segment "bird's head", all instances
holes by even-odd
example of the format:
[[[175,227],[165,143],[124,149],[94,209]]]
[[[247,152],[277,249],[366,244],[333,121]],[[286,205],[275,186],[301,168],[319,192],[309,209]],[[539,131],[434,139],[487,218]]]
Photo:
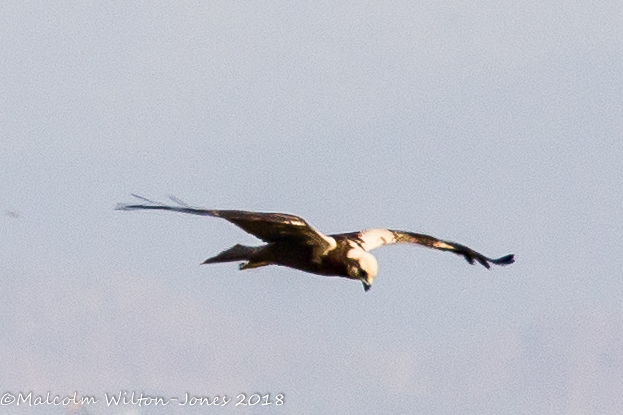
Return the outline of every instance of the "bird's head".
[[[375,257],[371,254],[365,251],[357,249],[353,249],[348,253],[347,257],[353,260],[348,267],[348,277],[352,279],[356,279],[361,281],[365,291],[368,291],[377,275],[378,271],[378,263]]]

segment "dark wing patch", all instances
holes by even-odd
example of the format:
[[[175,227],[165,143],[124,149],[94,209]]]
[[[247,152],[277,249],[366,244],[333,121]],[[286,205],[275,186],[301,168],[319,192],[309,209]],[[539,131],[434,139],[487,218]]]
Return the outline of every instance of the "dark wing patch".
[[[417,244],[444,251],[448,251],[464,257],[468,263],[473,264],[477,262],[490,269],[490,263],[498,265],[508,265],[514,263],[514,255],[512,254],[495,259],[489,258],[477,252],[466,246],[454,242],[446,241],[427,235],[401,231],[391,230],[394,235],[394,241],[391,243],[408,243]]]
[[[416,244],[444,251],[448,251],[464,257],[471,264],[477,262],[490,269],[490,264],[503,265],[507,265],[514,262],[514,255],[507,255],[500,258],[494,259],[489,258],[463,245],[452,242],[442,240],[428,235],[402,231],[383,229],[376,229],[370,229],[358,232],[348,233],[331,236],[338,237],[343,237],[355,244],[365,251],[369,251],[385,245],[396,244]]]
[[[141,209],[164,210],[186,213],[204,216],[209,216],[222,218],[234,224],[249,233],[268,243],[290,239],[299,243],[315,245],[322,251],[330,249],[335,245],[335,241],[312,228],[305,220],[297,216],[281,213],[271,213],[234,210],[217,210],[193,208],[176,198],[170,198],[180,206],[165,205],[133,194],[133,196],[144,201],[149,204],[119,204],[115,209],[122,210],[137,210]]]

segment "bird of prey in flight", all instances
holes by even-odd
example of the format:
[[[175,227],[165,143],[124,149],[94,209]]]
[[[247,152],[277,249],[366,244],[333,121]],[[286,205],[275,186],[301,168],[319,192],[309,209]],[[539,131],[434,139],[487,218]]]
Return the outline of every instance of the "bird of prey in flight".
[[[378,272],[378,264],[376,259],[369,251],[390,244],[415,244],[443,251],[448,251],[463,257],[471,264],[477,262],[490,269],[490,264],[507,265],[514,263],[513,253],[493,260],[463,245],[439,239],[428,235],[402,231],[376,228],[357,232],[327,235],[316,230],[300,217],[288,214],[227,210],[204,209],[192,207],[176,198],[170,197],[176,205],[165,205],[137,195],[132,195],[144,202],[140,204],[119,204],[116,209],[121,210],[163,210],[223,218],[266,243],[260,246],[246,246],[238,244],[203,262],[205,264],[240,261],[245,261],[238,267],[242,270],[272,265],[284,266],[319,275],[343,277],[361,281],[365,291],[369,290]]]

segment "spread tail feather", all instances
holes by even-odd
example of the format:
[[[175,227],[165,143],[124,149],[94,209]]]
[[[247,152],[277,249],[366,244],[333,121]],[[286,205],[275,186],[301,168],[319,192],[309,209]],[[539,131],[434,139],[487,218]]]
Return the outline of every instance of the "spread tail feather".
[[[248,261],[252,259],[252,257],[257,251],[259,247],[250,247],[238,244],[231,248],[226,250],[215,256],[204,261],[202,264],[207,264],[227,262],[242,261]]]

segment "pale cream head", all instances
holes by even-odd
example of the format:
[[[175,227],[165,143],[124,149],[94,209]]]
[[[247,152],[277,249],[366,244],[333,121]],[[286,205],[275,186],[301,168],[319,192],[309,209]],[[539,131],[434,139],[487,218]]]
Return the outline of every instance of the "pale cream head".
[[[348,257],[357,261],[357,266],[349,268],[349,278],[361,280],[366,291],[369,289],[378,273],[378,263],[376,259],[372,254],[360,249],[353,249],[347,253]]]

